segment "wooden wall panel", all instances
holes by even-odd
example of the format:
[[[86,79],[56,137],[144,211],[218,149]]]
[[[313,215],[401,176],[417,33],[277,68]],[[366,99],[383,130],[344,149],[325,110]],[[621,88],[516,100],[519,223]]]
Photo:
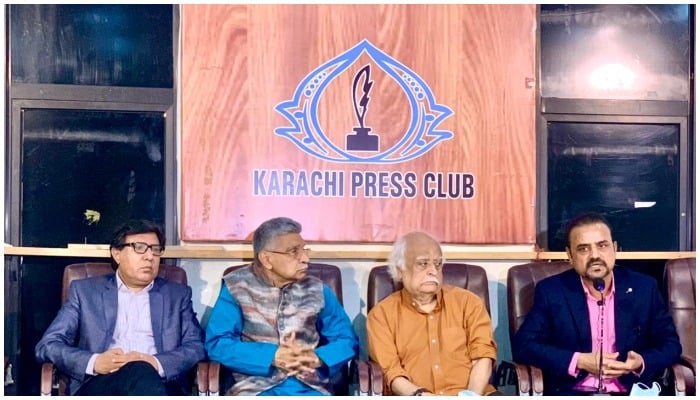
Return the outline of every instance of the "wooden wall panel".
[[[535,76],[535,5],[182,5],[182,165],[181,238],[188,241],[248,241],[255,227],[268,218],[283,215],[299,220],[304,226],[303,236],[309,241],[390,242],[402,234],[415,229],[427,230],[446,243],[535,243],[535,92],[524,81]],[[275,129],[292,126],[274,107],[291,98],[300,82],[314,70],[365,40],[420,76],[432,90],[436,102],[450,108],[454,113],[439,124],[439,129],[453,132],[454,138],[441,142],[421,157],[401,163],[381,164],[329,162],[307,155],[286,138],[275,134]],[[354,74],[365,64],[372,64],[373,89],[364,124],[380,135],[381,151],[396,143],[405,135],[411,115],[408,98],[400,86],[366,53],[332,81],[318,99],[317,119],[331,143],[340,146],[357,122],[350,95]],[[253,170],[333,171],[344,176],[344,195],[333,197],[293,196],[254,196]],[[349,193],[351,172],[416,173],[417,194],[412,198],[379,198]],[[474,197],[466,199],[437,199],[424,196],[422,178],[426,172],[473,174]]]

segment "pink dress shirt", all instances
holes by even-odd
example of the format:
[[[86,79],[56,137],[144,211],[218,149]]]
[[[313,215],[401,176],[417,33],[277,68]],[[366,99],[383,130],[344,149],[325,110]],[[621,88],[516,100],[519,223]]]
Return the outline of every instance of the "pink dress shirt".
[[[601,343],[602,340],[602,352],[616,353],[615,316],[614,312],[615,300],[614,296],[615,290],[614,278],[611,289],[605,298],[603,307],[598,303],[602,294],[598,293],[591,293],[581,278],[581,283],[585,293],[589,315],[591,330],[591,342],[593,347],[591,351],[600,355]],[[593,392],[597,391],[599,380],[597,374],[589,374],[575,386],[574,390],[589,392]],[[626,388],[616,378],[603,379],[602,391],[606,393],[625,392]],[[569,365],[568,372],[571,376],[577,376],[579,371],[576,366],[580,352],[575,352]],[[601,310],[603,313],[603,329],[601,338]]]

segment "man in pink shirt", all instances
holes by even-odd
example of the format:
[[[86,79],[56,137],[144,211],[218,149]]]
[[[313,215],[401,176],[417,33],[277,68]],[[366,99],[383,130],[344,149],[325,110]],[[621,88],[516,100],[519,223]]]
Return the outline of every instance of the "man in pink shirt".
[[[666,369],[679,359],[681,350],[678,336],[655,280],[648,276],[615,265],[617,243],[613,241],[610,224],[599,214],[584,214],[571,221],[567,228],[568,245],[566,250],[573,268],[562,273],[543,280],[536,287],[533,307],[515,336],[512,348],[515,362],[538,366],[544,373],[544,395],[579,395],[589,393],[629,393],[634,382],[642,382],[649,386]]]

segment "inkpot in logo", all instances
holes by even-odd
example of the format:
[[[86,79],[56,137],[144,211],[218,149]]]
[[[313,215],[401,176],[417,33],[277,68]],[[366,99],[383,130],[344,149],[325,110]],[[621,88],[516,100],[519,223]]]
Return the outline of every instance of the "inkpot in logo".
[[[439,125],[454,113],[448,106],[437,103],[431,89],[420,76],[364,39],[352,48],[316,68],[299,83],[292,98],[277,105],[275,109],[289,122],[289,126],[275,128],[275,134],[286,138],[307,154],[322,160],[341,163],[388,164],[405,162],[420,157],[441,142],[453,138],[453,132],[438,129]],[[355,72],[351,90],[356,124],[348,127],[344,142],[339,145],[330,139],[318,117],[320,101],[331,83],[340,75],[352,67],[365,54],[387,77],[397,84],[407,100],[406,125],[398,128],[397,141],[387,144],[384,138],[385,148],[380,147],[380,136],[366,123],[373,83],[370,63]],[[385,111],[373,104],[372,114]],[[385,137],[388,132],[381,132]]]
[[[379,151],[379,136],[370,134],[372,127],[365,127],[364,120],[369,104],[370,98],[369,94],[374,83],[370,80],[371,67],[368,63],[354,77],[352,88],[352,96],[355,115],[359,124],[360,125],[353,128],[354,133],[348,134],[346,138],[346,149],[350,151]],[[362,96],[358,103],[357,95],[360,79],[363,79],[363,83],[360,88],[362,92]]]

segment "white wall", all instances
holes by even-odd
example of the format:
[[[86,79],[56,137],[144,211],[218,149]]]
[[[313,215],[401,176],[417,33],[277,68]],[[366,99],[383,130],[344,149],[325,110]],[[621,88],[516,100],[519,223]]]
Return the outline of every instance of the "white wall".
[[[349,316],[360,339],[361,356],[366,356],[366,334],[365,330],[367,281],[372,267],[385,264],[385,261],[378,262],[362,260],[313,259],[313,261],[337,265],[342,272],[344,307]],[[498,345],[498,361],[511,358],[506,300],[506,284],[507,270],[512,266],[528,262],[530,260],[508,260],[504,261],[484,260],[458,260],[450,259],[451,262],[465,262],[482,266],[486,270],[489,282],[490,307],[495,331],[495,338]],[[181,260],[181,266],[187,271],[189,283],[193,290],[193,306],[204,328],[221,287],[222,272],[229,266],[244,263],[241,259],[233,260]],[[462,250],[505,252],[512,251],[532,251],[532,246],[490,246],[486,247],[458,246]]]

